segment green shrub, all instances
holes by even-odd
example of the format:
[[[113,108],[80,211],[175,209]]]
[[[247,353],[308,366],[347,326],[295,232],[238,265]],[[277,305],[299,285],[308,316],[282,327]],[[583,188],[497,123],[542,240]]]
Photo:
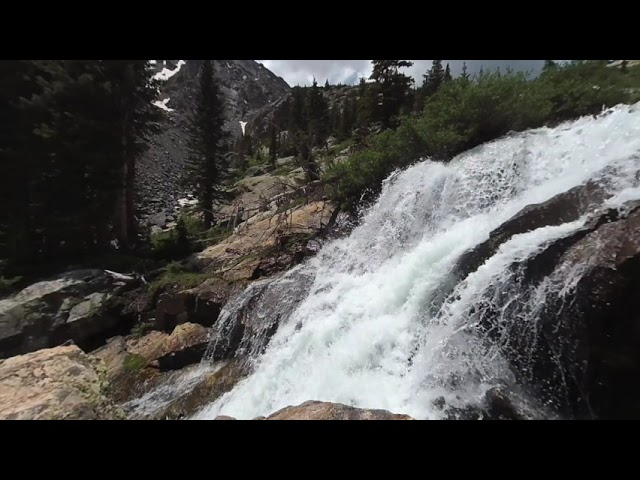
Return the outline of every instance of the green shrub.
[[[125,358],[123,363],[123,367],[126,372],[132,372],[140,370],[147,366],[147,360],[140,355],[132,354],[128,354]]]
[[[498,71],[480,75],[471,80],[460,78],[444,84],[426,103],[423,113],[416,118],[404,118],[399,129],[385,131],[368,140],[366,149],[351,156],[347,161],[331,165],[323,176],[328,185],[327,190],[333,201],[352,214],[362,202],[372,200],[379,192],[383,180],[397,168],[404,168],[424,156],[445,161],[462,152],[478,145],[498,138],[512,131],[520,131],[601,112],[603,108],[640,100],[640,67],[631,68],[625,73],[616,68],[607,67],[605,61],[572,62],[546,70],[536,79],[530,79],[525,73],[508,71],[503,74]]]
[[[634,85],[634,76],[638,75],[638,70],[634,68],[626,74],[617,68],[608,68],[605,61],[577,61],[560,68],[555,68],[544,71],[535,83],[545,98],[551,103],[550,121],[563,121],[586,115],[597,114],[601,112],[603,107],[608,108],[623,103],[629,103],[634,100],[628,89],[637,86],[639,82]]]
[[[176,227],[169,231],[152,234],[150,239],[152,256],[159,259],[176,259],[184,257],[193,251],[193,242],[202,231],[201,223],[196,216],[182,215],[178,220]]]
[[[550,113],[550,103],[543,96],[541,90],[522,73],[509,73],[492,72],[481,76],[472,82],[461,79],[447,83],[432,97],[426,103],[423,115],[417,123],[420,136],[427,146],[427,153],[437,159],[448,159],[461,152],[485,142],[498,138],[512,130],[518,131],[542,125]]]
[[[199,285],[207,279],[211,277],[211,274],[187,271],[184,267],[174,263],[175,264],[170,264],[166,271],[159,277],[149,284],[149,292],[153,299],[156,295],[169,286],[175,286],[181,289],[187,289],[195,287]]]
[[[140,322],[135,325],[131,330],[131,335],[135,337],[135,338],[139,338],[150,332],[153,328],[153,323],[151,322]]]
[[[333,201],[345,210],[354,213],[361,201],[369,201],[378,194],[383,180],[395,169],[405,167],[417,160],[425,151],[425,146],[411,121],[407,120],[396,130],[388,130],[381,133],[372,139],[369,148],[350,157],[347,161],[331,165],[327,170],[325,178],[328,182],[328,191]]]

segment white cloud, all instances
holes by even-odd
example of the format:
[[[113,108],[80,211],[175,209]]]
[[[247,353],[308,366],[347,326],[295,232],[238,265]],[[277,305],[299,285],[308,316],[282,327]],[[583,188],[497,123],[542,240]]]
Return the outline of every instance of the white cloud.
[[[340,83],[356,83],[361,76],[367,78],[371,73],[371,60],[257,60],[269,69],[286,80],[292,86],[299,85],[310,85],[314,77],[321,86],[328,78],[331,84]],[[485,70],[510,67],[516,70],[529,70],[536,74],[541,70],[544,60],[443,60],[443,64],[449,63],[452,73],[455,77],[461,73],[463,62],[466,62],[469,73],[473,74],[478,72],[482,66]],[[430,67],[433,60],[411,60],[415,64],[404,71],[415,79],[419,86],[422,82],[422,76]]]

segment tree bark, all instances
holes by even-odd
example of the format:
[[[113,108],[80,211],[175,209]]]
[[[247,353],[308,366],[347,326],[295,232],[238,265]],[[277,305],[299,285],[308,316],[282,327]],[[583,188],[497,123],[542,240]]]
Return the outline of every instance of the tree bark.
[[[129,162],[128,157],[128,114],[125,112],[122,128],[121,139],[122,143],[121,156],[120,160],[122,164],[119,175],[118,191],[116,196],[116,200],[114,222],[116,237],[119,243],[120,248],[125,249],[129,249],[130,245],[130,241],[128,233],[128,207],[127,196],[128,180],[129,176],[128,171]]]
[[[135,217],[135,157],[129,152],[127,156],[126,180],[125,189],[126,215],[128,246],[131,246],[136,243],[137,223]]]

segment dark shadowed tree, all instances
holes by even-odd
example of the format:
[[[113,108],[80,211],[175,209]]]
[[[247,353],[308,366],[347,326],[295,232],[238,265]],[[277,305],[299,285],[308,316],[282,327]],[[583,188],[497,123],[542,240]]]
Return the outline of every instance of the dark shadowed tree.
[[[424,80],[422,88],[423,94],[426,98],[428,98],[437,92],[445,80],[446,73],[442,65],[442,60],[433,60],[432,66],[430,70],[424,75]]]
[[[404,60],[372,60],[373,70],[370,79],[375,81],[379,86],[379,101],[375,104],[380,107],[380,120],[386,128],[392,127],[397,125],[399,115],[403,106],[409,104],[409,99],[413,82],[412,78],[400,72],[401,68],[411,67],[414,63]]]
[[[444,78],[444,82],[447,82],[452,80],[452,75],[451,75],[449,63],[448,62],[445,69]]]
[[[274,169],[276,166],[276,162],[278,150],[278,138],[275,125],[272,122],[270,125],[270,132],[269,155],[270,161]]]
[[[199,205],[203,213],[203,227],[208,230],[213,224],[213,203],[219,196],[219,187],[224,171],[224,155],[226,148],[226,135],[224,131],[223,103],[219,86],[214,76],[213,67],[211,60],[203,60],[200,71],[198,88],[196,94],[196,106],[191,119],[189,143],[188,172],[187,179],[199,201]]]

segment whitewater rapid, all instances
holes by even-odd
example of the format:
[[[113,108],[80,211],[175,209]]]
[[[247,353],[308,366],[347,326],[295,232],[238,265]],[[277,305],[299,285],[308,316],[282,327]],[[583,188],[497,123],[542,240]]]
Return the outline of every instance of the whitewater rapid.
[[[522,322],[534,332],[537,309],[550,289],[570,288],[579,272],[561,272],[532,291],[520,291],[510,265],[534,255],[551,242],[573,232],[584,224],[585,218],[558,226],[546,227],[511,237],[479,268],[458,284],[450,275],[460,255],[487,239],[490,232],[528,205],[542,202],[589,180],[601,183],[608,193],[606,204],[613,207],[640,196],[637,175],[640,165],[640,105],[616,107],[595,118],[589,117],[553,128],[542,128],[512,135],[468,151],[447,164],[425,161],[389,176],[376,203],[365,212],[360,225],[347,237],[325,245],[318,255],[272,283],[287,306],[294,297],[300,301],[286,314],[264,353],[254,358],[254,372],[229,392],[200,411],[194,418],[210,419],[223,414],[246,420],[310,400],[328,401],[366,408],[381,408],[423,419],[440,418],[442,414],[432,402],[442,396],[450,406],[476,403],[495,382],[514,382],[513,376],[496,343],[489,345],[473,328],[486,302],[496,302],[496,292],[511,292],[503,306],[506,333],[510,322]],[[310,280],[305,285],[290,280],[301,275]],[[258,314],[267,317],[272,313],[266,308]]]

